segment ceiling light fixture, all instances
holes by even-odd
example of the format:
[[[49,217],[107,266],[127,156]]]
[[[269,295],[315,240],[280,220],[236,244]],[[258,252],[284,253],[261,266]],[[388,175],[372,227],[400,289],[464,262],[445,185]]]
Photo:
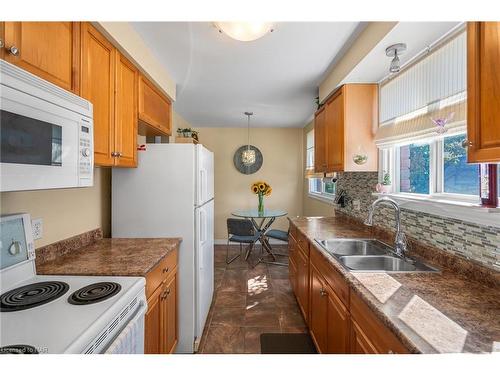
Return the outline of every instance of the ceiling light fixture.
[[[400,55],[406,51],[407,47],[405,43],[397,43],[386,48],[386,55],[389,57],[393,57],[393,58],[390,65],[389,71],[392,73],[396,73],[400,71],[400,62],[399,55]]]
[[[245,166],[250,166],[254,164],[256,160],[256,154],[255,150],[251,148],[250,143],[250,118],[253,114],[253,112],[244,112],[244,114],[248,117],[247,128],[247,148],[243,150],[241,158],[242,162]]]
[[[273,23],[265,22],[215,22],[215,26],[216,26],[220,33],[225,33],[230,37],[236,40],[241,41],[252,41],[258,39],[262,37],[266,34],[274,31],[273,27]]]

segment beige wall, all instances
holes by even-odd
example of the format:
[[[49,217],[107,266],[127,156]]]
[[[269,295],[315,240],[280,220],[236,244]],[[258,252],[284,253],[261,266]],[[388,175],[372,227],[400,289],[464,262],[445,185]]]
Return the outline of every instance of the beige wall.
[[[396,26],[397,22],[371,22],[360,34],[356,39],[353,44],[339,61],[332,69],[320,85],[319,90],[319,96],[321,102],[333,91],[339,86],[341,82],[351,71],[387,34],[391,30]]]
[[[199,128],[200,142],[214,153],[215,161],[215,239],[223,239],[227,238],[226,218],[231,217],[231,211],[240,208],[257,208],[257,196],[250,191],[250,185],[257,180],[265,180],[272,186],[273,190],[271,196],[265,198],[265,208],[285,209],[289,216],[302,215],[303,167],[303,152],[302,141],[303,129],[291,128],[263,128],[251,129],[251,143],[260,149],[264,159],[262,168],[253,175],[244,175],[237,171],[233,164],[233,157],[235,150],[246,143],[246,128]],[[284,218],[280,218],[273,224],[273,228],[288,230],[288,221]]]
[[[110,229],[110,169],[100,168],[95,168],[94,181],[94,186],[87,188],[61,189],[19,192],[10,192],[0,193],[1,207],[1,215],[8,214],[26,212],[31,214],[32,219],[43,218],[43,237],[35,242],[35,247],[43,246],[97,228],[103,228],[104,235],[109,237]]]
[[[333,206],[330,204],[320,200],[310,197],[308,193],[308,181],[305,179],[303,179],[303,210],[302,214],[305,216],[332,216],[333,210]],[[302,144],[303,154],[303,171],[306,167],[306,134],[314,128],[314,120],[309,123],[303,128],[303,140]]]

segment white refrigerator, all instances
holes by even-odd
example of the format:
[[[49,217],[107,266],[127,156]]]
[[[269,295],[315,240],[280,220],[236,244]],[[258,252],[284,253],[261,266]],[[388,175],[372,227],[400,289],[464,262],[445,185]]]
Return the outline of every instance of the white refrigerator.
[[[181,237],[182,241],[179,249],[178,282],[178,332],[179,338],[176,353],[192,353],[197,349],[213,297],[214,281],[214,171],[213,153],[201,145],[183,144],[147,144],[146,151],[138,151],[138,167],[127,169],[114,168],[112,172],[112,237],[123,238]]]

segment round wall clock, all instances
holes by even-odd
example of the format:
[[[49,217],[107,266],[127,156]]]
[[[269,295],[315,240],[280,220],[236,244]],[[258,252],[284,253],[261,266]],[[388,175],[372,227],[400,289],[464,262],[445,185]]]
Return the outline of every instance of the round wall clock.
[[[245,165],[242,160],[243,151],[247,150],[247,144],[238,148],[235,153],[233,158],[234,166],[240,173],[248,175],[257,172],[261,167],[263,163],[263,158],[262,154],[258,148],[250,144],[250,149],[255,150],[255,162],[250,165]]]

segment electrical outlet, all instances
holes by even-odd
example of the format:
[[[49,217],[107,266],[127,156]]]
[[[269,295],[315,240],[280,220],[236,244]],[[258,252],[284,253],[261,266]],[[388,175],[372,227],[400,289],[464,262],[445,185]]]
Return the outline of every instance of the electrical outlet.
[[[360,200],[354,200],[352,201],[353,207],[353,208],[355,211],[359,211],[360,209]]]
[[[41,218],[37,218],[39,219],[33,219],[31,223],[32,223],[32,228],[33,238],[34,240],[41,239],[43,235],[43,222]]]

